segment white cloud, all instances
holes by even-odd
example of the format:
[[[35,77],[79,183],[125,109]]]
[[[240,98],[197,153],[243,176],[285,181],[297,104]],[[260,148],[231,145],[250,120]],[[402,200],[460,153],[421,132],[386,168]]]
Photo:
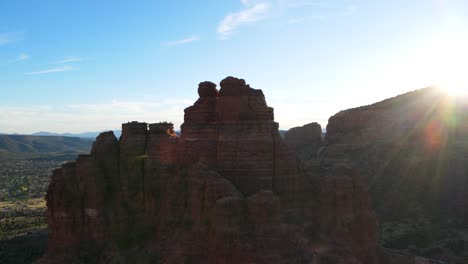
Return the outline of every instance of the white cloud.
[[[2,133],[20,133],[27,134],[42,131],[46,131],[58,133],[77,133],[121,129],[121,124],[131,121],[137,121],[151,123],[166,121],[174,123],[174,127],[178,130],[183,122],[184,109],[194,103],[196,99],[162,100],[157,102],[141,101],[123,101],[117,100],[101,103],[57,105],[36,105],[24,107],[12,107],[0,106],[0,128]],[[268,104],[275,107],[275,119],[280,125],[282,130],[312,122],[320,122],[324,128],[328,122],[322,116],[331,116],[340,110],[340,104],[336,106],[328,101],[321,101],[317,99],[311,101],[308,97],[292,102],[285,102],[284,97],[285,92],[271,95]],[[312,104],[317,106],[318,111],[302,111],[307,108]]]
[[[23,61],[30,59],[30,56],[28,54],[22,53],[15,58],[7,62],[13,63]]]
[[[183,121],[184,108],[193,104],[193,100],[181,99],[179,100],[163,100],[157,103],[153,102],[129,101],[119,101],[115,100],[110,102],[91,104],[73,104],[58,106],[44,105],[40,105],[24,107],[4,107],[0,106],[0,126],[3,133],[31,133],[39,131],[47,131],[59,133],[69,132],[74,133],[98,131],[119,129],[122,123],[130,121],[138,121],[152,123],[164,121],[173,122],[177,130]]]
[[[64,57],[64,58],[56,62],[56,64],[64,64],[76,62],[80,62],[86,60],[86,59],[82,57],[72,56],[67,56],[69,57]]]
[[[161,43],[161,46],[177,46],[181,45],[186,44],[197,41],[200,39],[198,36],[193,36],[183,39],[174,41],[170,41]]]
[[[226,15],[219,24],[217,28],[217,32],[222,39],[226,39],[239,27],[246,24],[251,24],[265,19],[274,17],[278,18],[282,16],[283,20],[287,16],[293,16],[286,22],[291,25],[309,21],[317,21],[340,16],[353,14],[358,10],[358,6],[356,4],[350,3],[332,4],[326,0],[240,0],[243,7],[243,10]],[[301,9],[301,8],[310,13],[309,7],[316,11],[316,15],[311,15],[301,16],[297,14],[301,13],[304,14]]]
[[[51,73],[63,72],[75,70],[77,69],[73,67],[68,65],[64,65],[66,66],[51,68],[43,70],[35,71],[27,73],[27,74],[32,75],[48,74]]]
[[[250,1],[242,1],[243,5],[247,5],[247,8],[239,12],[233,13],[228,14],[220,23],[217,29],[218,34],[220,34],[223,39],[230,35],[233,31],[243,24],[247,24],[256,22],[262,20],[266,18],[266,14],[270,8],[269,4],[264,2],[251,5]]]

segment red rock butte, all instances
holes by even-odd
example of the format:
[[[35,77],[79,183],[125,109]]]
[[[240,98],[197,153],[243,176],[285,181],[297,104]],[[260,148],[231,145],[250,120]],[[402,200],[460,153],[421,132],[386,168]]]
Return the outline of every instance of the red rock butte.
[[[274,122],[273,108],[268,107],[262,90],[253,89],[242,79],[228,77],[221,81],[219,92],[213,82],[201,82],[198,88],[199,100],[186,109],[180,136],[175,135],[172,123],[151,124],[134,122],[122,124],[122,135],[119,140],[109,131],[98,136],[89,155],[80,155],[76,161],[65,164],[54,172],[47,193],[47,215],[50,232],[47,253],[39,263],[87,262],[103,263],[388,263],[380,254],[376,239],[376,219],[370,208],[367,187],[351,169],[329,169],[316,176],[304,171],[303,166],[282,140],[278,132],[278,124]]]

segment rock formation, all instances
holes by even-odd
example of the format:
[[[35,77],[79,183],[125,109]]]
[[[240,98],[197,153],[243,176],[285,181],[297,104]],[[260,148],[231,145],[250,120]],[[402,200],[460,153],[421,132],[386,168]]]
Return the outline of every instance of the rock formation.
[[[198,89],[200,98],[191,106],[186,109],[180,137],[175,134],[171,123],[149,124],[137,122],[122,124],[123,134],[118,141],[112,132],[103,133],[97,138],[89,155],[81,155],[78,159],[54,171],[46,197],[48,209],[47,214],[50,232],[47,254],[42,258],[41,263],[85,262],[102,263],[350,263],[387,263],[380,260],[376,240],[376,219],[370,209],[367,189],[353,169],[328,168],[320,174],[305,173],[302,165],[280,138],[271,107],[267,106],[262,90],[251,89],[244,80],[228,77],[222,81],[220,90],[211,82],[201,82]]]
[[[330,118],[327,128],[326,147],[323,157],[323,163],[347,162],[351,166],[359,169],[369,179],[373,192],[380,194],[375,198],[380,210],[397,210],[389,213],[400,217],[409,210],[407,201],[425,201],[418,205],[424,211],[434,216],[439,215],[468,220],[468,158],[466,154],[468,150],[468,104],[451,97],[436,88],[426,88],[390,99],[368,106],[343,111]],[[390,194],[396,189],[406,194]],[[389,195],[394,197],[389,200]]]
[[[316,165],[318,165],[318,156],[324,145],[323,138],[323,133],[320,124],[316,123],[312,123],[299,127],[294,127],[287,131],[284,135],[284,141],[287,146],[294,150],[297,156],[301,159],[304,166],[307,172],[315,173],[320,172],[320,167]]]
[[[325,140],[319,154],[316,148],[302,144],[298,147],[293,146],[308,167],[309,172],[338,166],[352,168],[368,183],[374,208],[381,224],[381,243],[386,247],[393,248],[428,257],[450,261],[454,263],[468,263],[468,243],[468,237],[463,235],[468,229],[468,149],[468,105],[466,100],[449,96],[439,89],[430,87],[405,94],[370,105],[342,111],[329,118]]]
[[[301,127],[296,127],[292,128],[285,133],[284,140],[286,144],[292,148],[296,148],[311,145],[321,145],[322,141],[322,129],[319,123],[311,123],[305,125]]]

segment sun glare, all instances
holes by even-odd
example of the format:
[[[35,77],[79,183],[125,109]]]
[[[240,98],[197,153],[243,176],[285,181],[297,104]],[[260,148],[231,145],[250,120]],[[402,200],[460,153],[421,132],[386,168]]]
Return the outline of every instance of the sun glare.
[[[445,83],[440,83],[436,85],[439,88],[447,92],[449,95],[454,96],[467,96],[468,94],[468,82],[464,83],[450,82],[443,82]]]
[[[433,51],[433,57],[436,69],[431,77],[435,82],[434,84],[438,87],[444,90],[449,94],[453,96],[457,96],[468,95],[468,74],[466,70],[468,67],[468,52],[465,45],[468,44],[468,40],[465,38],[447,38],[438,43],[437,47]]]
[[[436,76],[436,81],[435,85],[441,89],[445,91],[452,96],[463,96],[468,95],[468,73],[462,71],[467,68],[460,63],[456,63],[455,59],[452,63],[447,62],[447,67],[439,69],[438,76]]]
[[[468,32],[453,30],[456,32],[450,32],[436,33],[430,38],[426,39],[419,44],[418,48],[414,49],[402,59],[396,62],[393,67],[388,71],[395,77],[399,78],[399,83],[404,83],[425,86],[434,86],[445,91],[452,96],[468,96],[468,67]]]
[[[468,89],[465,85],[465,87],[452,86],[448,86],[447,88],[442,87],[442,89],[446,90],[448,94],[452,95],[453,96],[464,96],[468,94],[467,89]]]

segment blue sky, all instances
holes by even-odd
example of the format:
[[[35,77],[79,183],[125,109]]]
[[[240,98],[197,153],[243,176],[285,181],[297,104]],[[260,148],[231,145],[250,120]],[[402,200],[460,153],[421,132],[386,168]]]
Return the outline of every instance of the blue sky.
[[[128,1],[102,0],[58,1],[15,1],[0,1],[0,132],[30,133],[43,130],[55,132],[80,132],[119,128],[121,123],[133,120],[152,122],[171,121],[178,127],[183,119],[183,110],[197,99],[196,89],[199,82],[209,80],[217,83],[228,75],[244,78],[253,87],[264,91],[268,104],[275,108],[275,118],[283,129],[315,121],[325,126],[329,117],[341,110],[370,103],[411,90],[435,84],[466,85],[468,33],[468,2],[460,0],[367,1],[363,0],[216,0]]]

